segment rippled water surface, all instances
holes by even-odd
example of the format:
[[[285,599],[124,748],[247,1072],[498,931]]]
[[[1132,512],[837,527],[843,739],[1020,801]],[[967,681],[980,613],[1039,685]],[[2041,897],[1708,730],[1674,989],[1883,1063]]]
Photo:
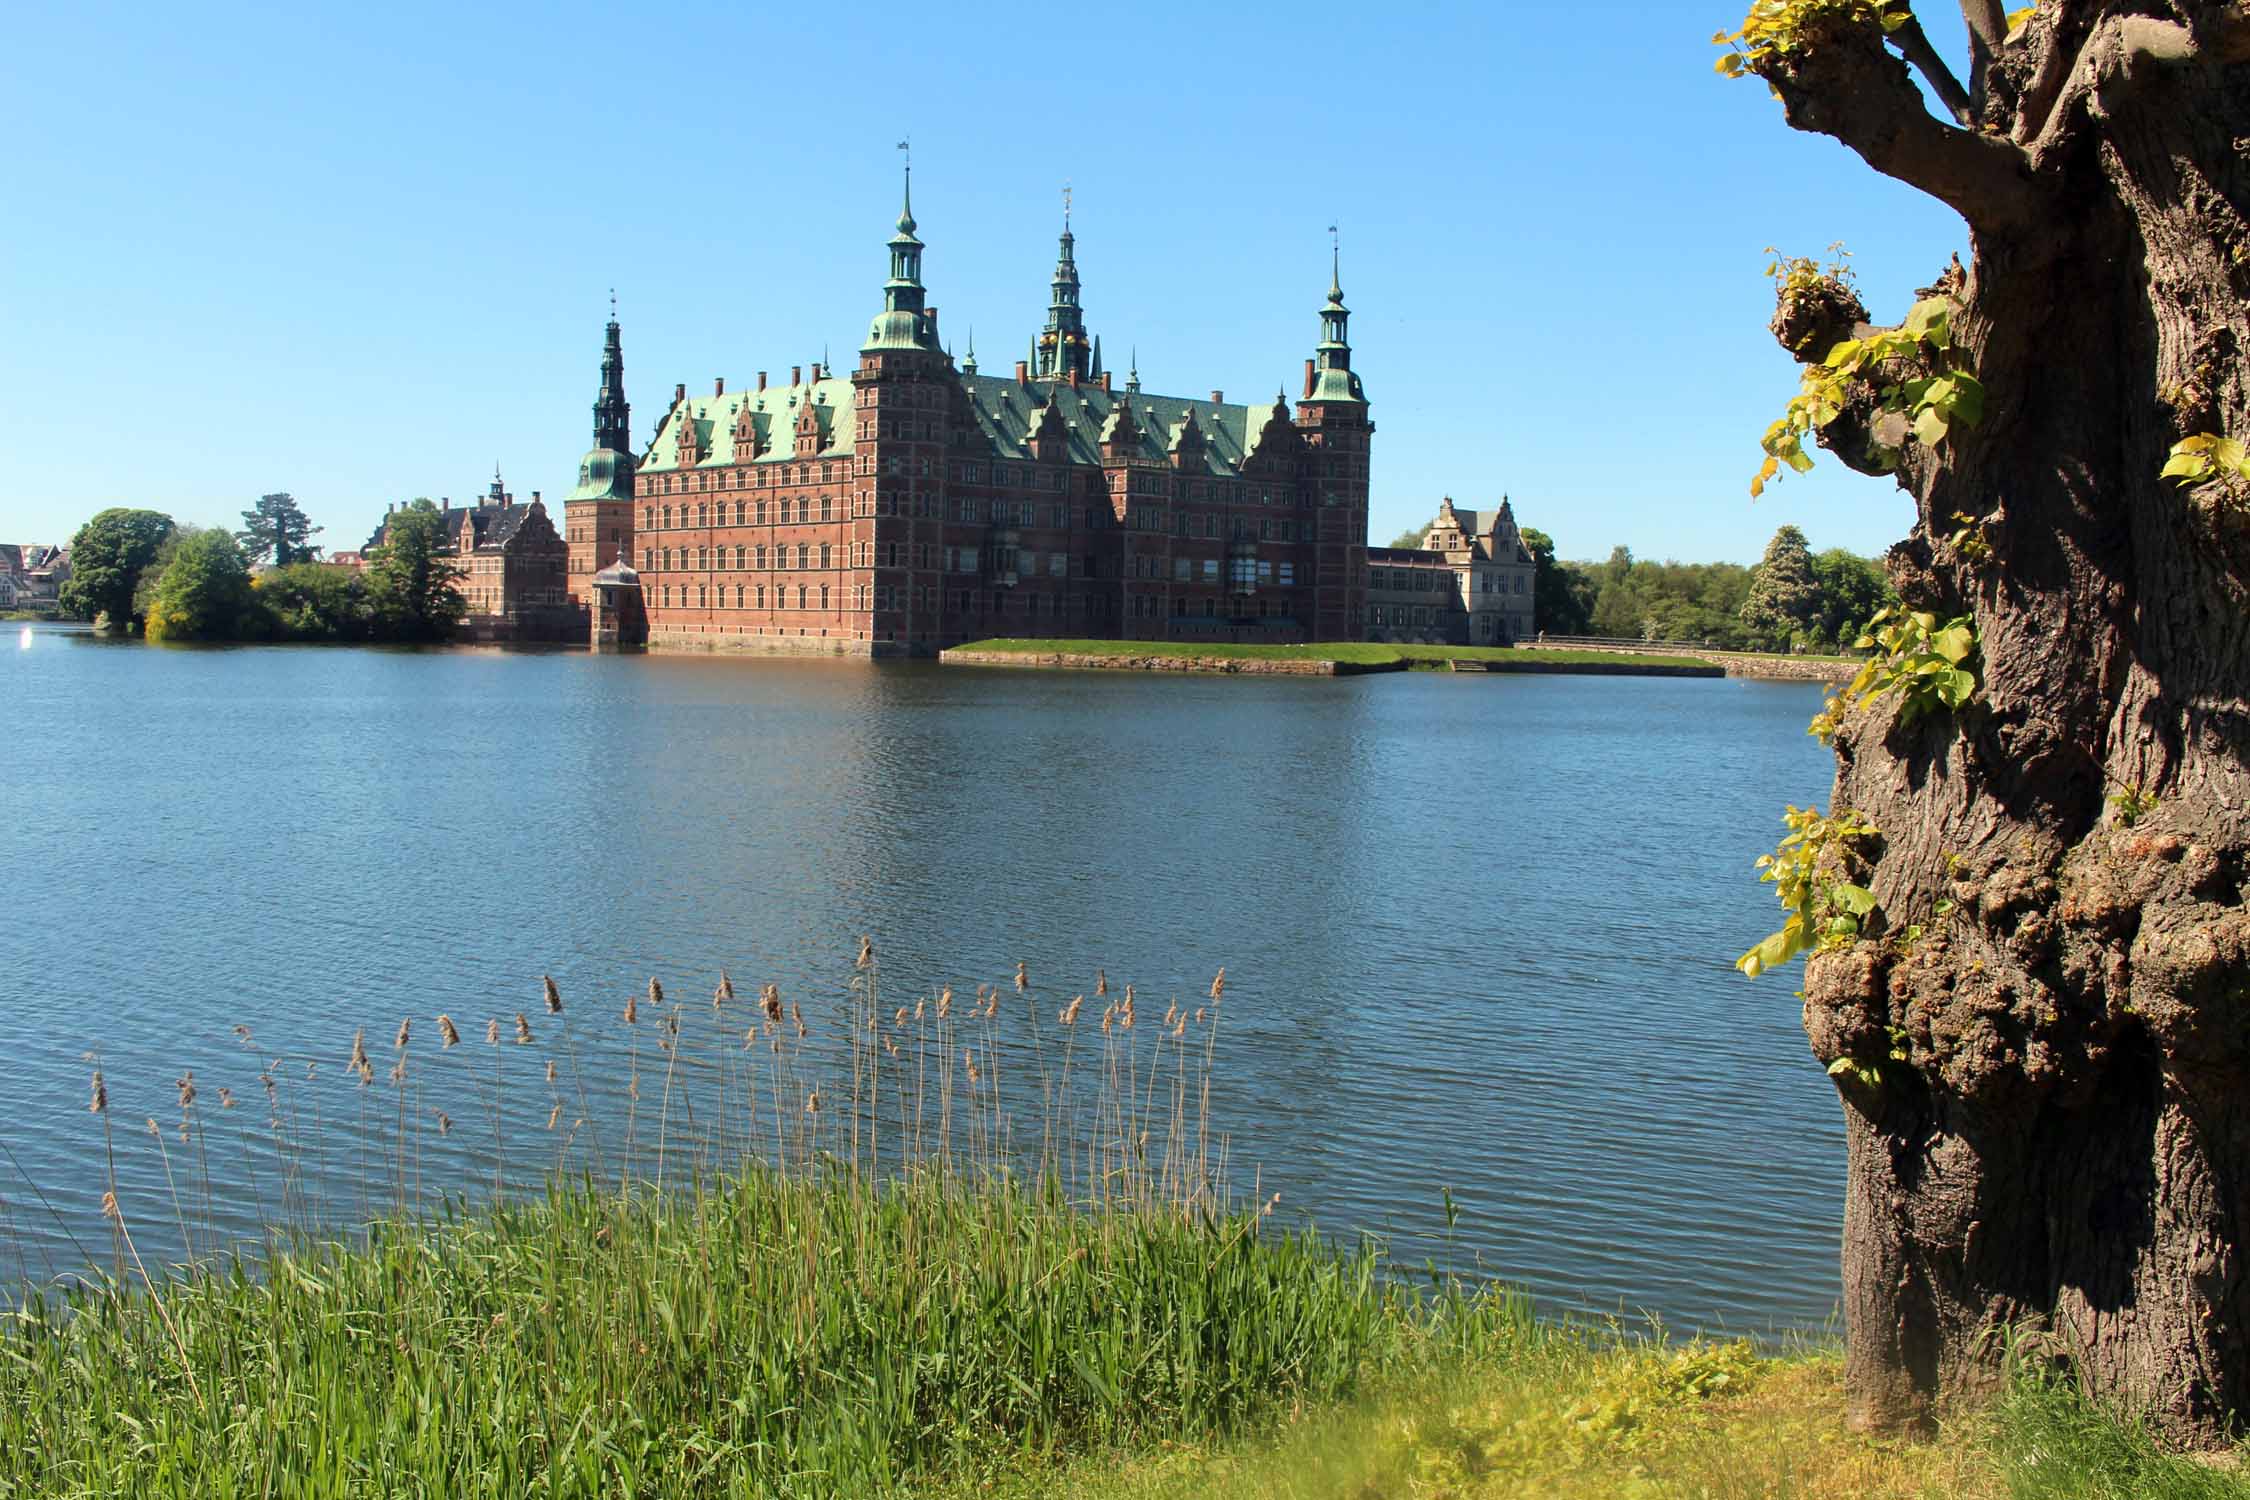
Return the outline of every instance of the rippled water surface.
[[[370,1189],[347,1163],[374,1126],[341,1067],[357,1026],[384,1068],[399,1017],[415,1016],[416,1116],[455,1096],[453,1135],[415,1128],[414,1170],[425,1193],[481,1182],[494,1169],[487,1064],[515,1070],[505,1131],[528,1167],[551,1106],[528,1055],[482,1045],[485,1017],[539,1012],[539,974],[561,982],[595,1087],[614,1106],[618,1002],[652,974],[704,1004],[722,966],[746,989],[772,979],[819,1018],[842,992],[859,933],[874,935],[887,997],[1006,979],[1023,959],[1043,1005],[1091,988],[1096,968],[1139,986],[1144,1015],[1229,973],[1213,1111],[1231,1136],[1233,1171],[1332,1231],[1378,1230],[1401,1260],[1476,1265],[1530,1285],[1553,1307],[1654,1311],[1671,1323],[1760,1330],[1825,1322],[1835,1302],[1842,1145],[1833,1093],[1806,1051],[1789,978],[1744,982],[1729,960],[1776,922],[1750,862],[1778,836],[1780,806],[1825,796],[1827,757],[1802,731],[1816,688],[1734,681],[1432,675],[1276,681],[687,658],[304,649],[162,650],[40,629],[0,651],[0,779],[9,809],[1,961],[0,1257],[43,1275],[109,1243],[95,1218],[105,1158],[82,1053],[99,1047],[111,1091],[121,1194],[166,1247],[167,1181],[203,1170],[176,1128],[173,1079],[192,1066],[201,1085],[214,1216],[237,1229],[285,1199],[279,1158],[226,1140],[263,1129],[256,1060],[289,1056],[299,1190],[343,1201],[290,1216],[331,1223]],[[434,1051],[439,1011],[471,1033],[465,1052]],[[1441,1200],[1449,1187],[1462,1211],[1449,1240]],[[162,1154],[140,1122],[165,1122]]]

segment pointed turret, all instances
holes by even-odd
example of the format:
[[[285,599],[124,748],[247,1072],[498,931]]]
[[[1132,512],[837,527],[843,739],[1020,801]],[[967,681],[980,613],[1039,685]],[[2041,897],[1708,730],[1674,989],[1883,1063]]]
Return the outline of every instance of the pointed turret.
[[[904,199],[894,236],[889,240],[889,275],[884,288],[884,311],[873,321],[864,350],[911,349],[939,353],[935,332],[925,308],[925,289],[921,280],[921,256],[924,246],[915,233],[917,226],[911,211],[911,165],[906,168]]]
[[[1051,297],[1046,326],[1035,341],[1034,368],[1037,378],[1064,381],[1089,375],[1090,349],[1080,304],[1080,282],[1074,255],[1075,238],[1070,226],[1068,200],[1066,195],[1065,216],[1059,243],[1058,260],[1051,286]]]
[[[606,327],[600,387],[594,407],[593,448],[622,453],[631,453],[630,410],[626,399],[623,380],[620,325],[616,316],[613,295],[611,315]]]
[[[1340,259],[1332,247],[1332,279],[1326,303],[1321,311],[1321,339],[1316,348],[1315,375],[1306,399],[1317,402],[1365,402],[1365,397],[1359,379],[1351,370],[1351,352],[1348,340],[1349,311],[1344,302],[1340,282]]]
[[[974,333],[973,325],[969,328],[966,356],[961,368],[963,373],[967,375],[975,375],[978,369],[974,344]]]

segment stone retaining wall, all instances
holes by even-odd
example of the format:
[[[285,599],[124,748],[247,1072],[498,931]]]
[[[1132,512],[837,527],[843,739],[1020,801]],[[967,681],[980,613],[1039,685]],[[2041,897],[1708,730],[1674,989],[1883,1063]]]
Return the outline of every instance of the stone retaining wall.
[[[1237,675],[1336,676],[1399,671],[1405,669],[1405,662],[1368,664],[1319,660],[1183,656],[1162,654],[1106,654],[1051,652],[977,651],[954,647],[940,653],[940,661],[975,665],[1215,673]]]

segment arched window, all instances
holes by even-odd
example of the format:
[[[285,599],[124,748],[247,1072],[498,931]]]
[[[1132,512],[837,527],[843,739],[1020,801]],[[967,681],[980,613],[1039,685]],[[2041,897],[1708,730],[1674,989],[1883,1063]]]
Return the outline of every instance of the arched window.
[[[700,609],[708,606],[708,587],[698,585],[697,590],[697,604]]]
[[[823,494],[820,498],[820,518],[824,521],[832,519],[832,512],[833,496]]]
[[[767,565],[767,550],[764,544],[759,544],[753,550],[755,568],[761,571],[765,570]]]
[[[807,607],[807,587],[801,584],[796,588],[796,607],[801,610]]]
[[[795,558],[797,568],[801,570],[806,569],[809,565],[809,545],[805,543],[797,543]]]
[[[696,523],[699,527],[706,524],[707,510],[707,505],[699,502],[695,509],[696,513]]]
[[[766,523],[766,515],[767,505],[764,500],[755,501],[754,515],[756,524],[762,525]]]
[[[824,584],[819,587],[819,606],[824,612],[830,607],[830,587]]]
[[[672,525],[672,507],[668,504],[662,508],[662,525],[664,529],[670,529]]]
[[[832,558],[831,544],[821,543],[819,551],[819,566],[823,569],[829,569],[832,565],[831,556]]]

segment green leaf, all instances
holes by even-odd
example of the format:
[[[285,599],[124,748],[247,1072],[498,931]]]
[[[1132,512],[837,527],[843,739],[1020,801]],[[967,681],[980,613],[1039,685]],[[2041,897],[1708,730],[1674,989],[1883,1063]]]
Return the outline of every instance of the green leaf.
[[[1856,884],[1840,882],[1833,887],[1832,896],[1836,903],[1854,916],[1864,916],[1875,907],[1875,899],[1867,889]]]
[[[1916,303],[1909,312],[1902,326],[1902,331],[1918,339],[1927,339],[1942,344],[1946,338],[1950,319],[1951,305],[1947,299],[1933,296]]]
[[[1927,447],[1934,447],[1944,439],[1947,433],[1948,423],[1944,414],[1937,406],[1927,406],[1917,413],[1912,424],[1915,437]]]
[[[1815,466],[1810,456],[1804,453],[1803,448],[1799,445],[1794,447],[1783,456],[1792,471],[1800,474],[1808,471]]]
[[[1937,689],[1940,698],[1950,709],[1959,710],[1971,699],[1975,689],[1975,678],[1970,672],[1956,667],[1938,680]]]
[[[1965,660],[1974,648],[1975,638],[1972,630],[1965,625],[1955,624],[1932,635],[1932,649],[1948,661],[1957,664]]]
[[[1956,371],[1948,377],[1950,392],[1947,402],[1949,416],[1954,420],[1973,428],[1981,424],[1984,408],[1984,388],[1976,378],[1964,371]]]

